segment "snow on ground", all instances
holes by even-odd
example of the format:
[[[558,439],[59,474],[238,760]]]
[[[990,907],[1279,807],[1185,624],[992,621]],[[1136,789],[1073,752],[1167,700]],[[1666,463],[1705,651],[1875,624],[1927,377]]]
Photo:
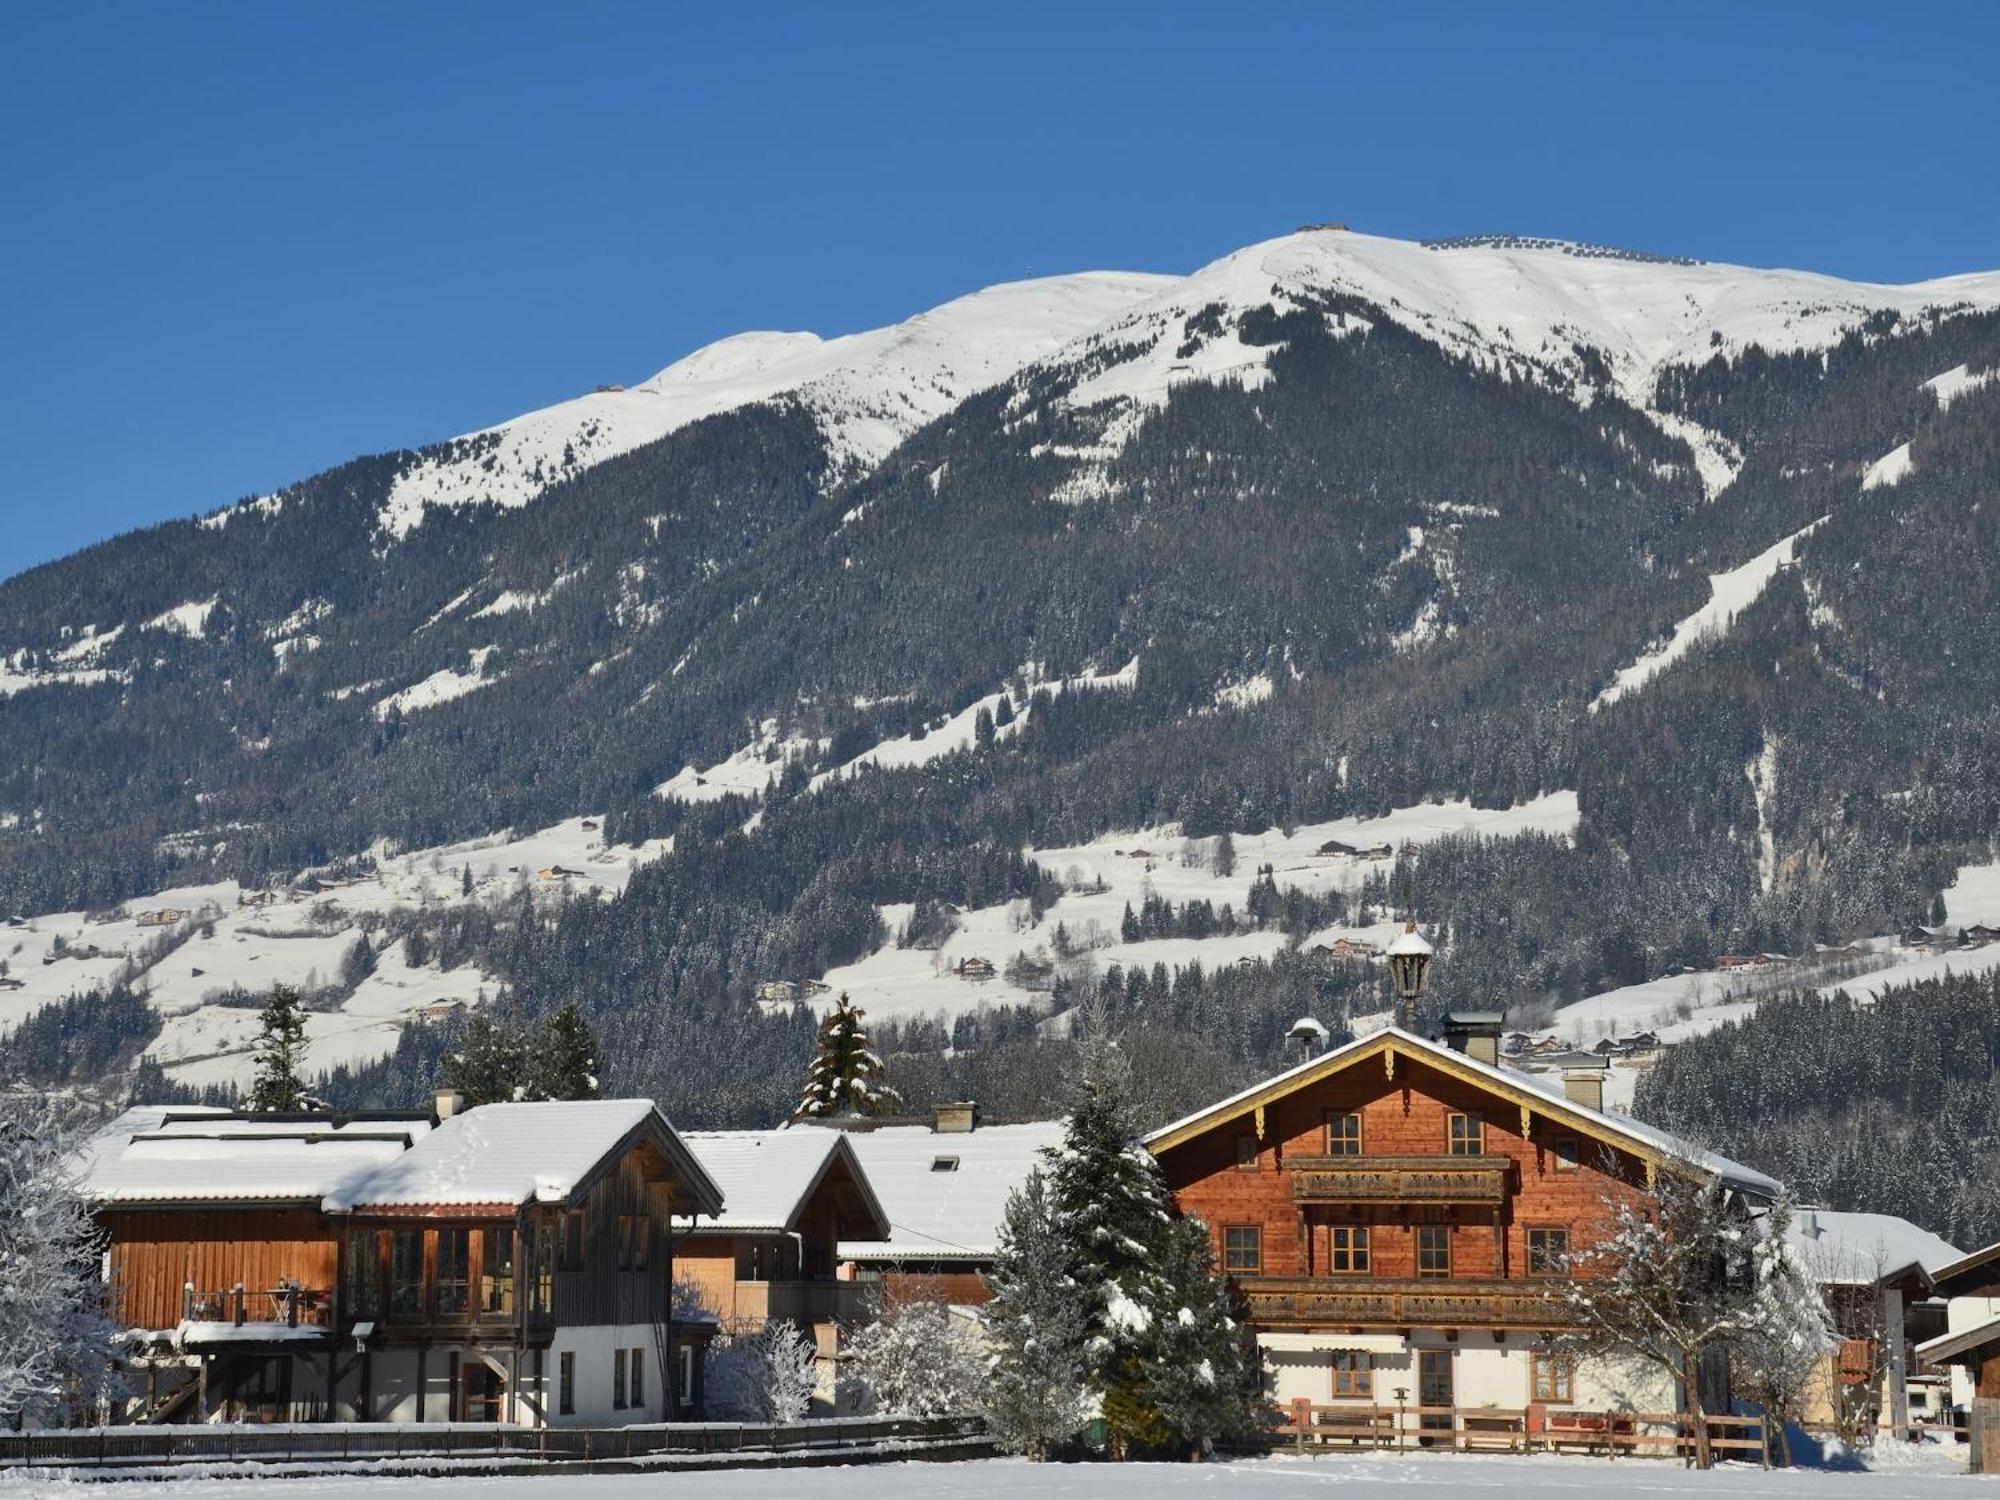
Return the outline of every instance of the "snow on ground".
[[[373,709],[375,717],[385,720],[393,711],[407,714],[454,700],[498,681],[485,675],[486,661],[495,649],[489,646],[476,648],[469,652],[467,669],[443,668],[414,684],[375,702]]]
[[[1899,445],[1870,466],[1863,476],[1861,488],[1866,491],[1882,487],[1893,487],[1908,475],[1913,467],[1910,452],[1910,444],[1906,442]]]
[[[198,640],[204,637],[208,617],[218,603],[216,595],[204,600],[183,602],[145,621],[142,629],[167,631]]]
[[[1961,364],[1923,383],[1933,393],[1941,410],[1946,409],[1958,398],[2000,378],[2000,368],[1988,369],[1975,373],[1970,372],[1967,364]]]
[[[541,830],[480,838],[401,854],[378,846],[376,874],[318,890],[246,892],[232,882],[172,889],[128,902],[116,912],[49,914],[0,927],[0,956],[9,982],[0,982],[0,1035],[50,1002],[124,978],[147,996],[164,1025],[150,1051],[182,1082],[246,1081],[258,1011],[216,1002],[234,988],[259,998],[280,981],[305,989],[334,984],[359,934],[361,916],[476,901],[510,905],[524,889],[543,898],[622,891],[636,865],[663,855],[670,839],[607,850],[596,819],[574,818]],[[332,1010],[308,1013],[308,1070],[366,1062],[391,1052],[406,1022],[439,1018],[451,1007],[498,993],[498,980],[471,967],[410,966],[401,943],[377,952],[374,969]]]
[[[814,790],[839,777],[856,773],[865,768],[888,770],[916,768],[974,745],[977,719],[981,711],[994,715],[1004,694],[997,691],[973,702],[919,738],[909,734],[882,742],[835,769],[815,775],[811,784]],[[1035,681],[1030,673],[1030,691],[1047,691],[1056,696],[1068,691],[1128,688],[1137,685],[1138,661],[1136,655],[1119,671],[1044,682]],[[1030,701],[1019,706],[1015,720],[995,730],[996,741],[1017,735],[1033,709]]]
[[[874,465],[913,430],[1175,280],[1139,273],[1088,273],[995,286],[944,304],[898,325],[830,339],[803,332],[746,332],[700,349],[630,389],[608,388],[520,417],[462,440],[398,478],[379,518],[384,531],[399,538],[418,523],[427,508],[487,501],[510,506],[525,504],[553,483],[712,415],[785,396],[801,401],[818,419],[837,461]]]
[[[1962,866],[1958,871],[1954,883],[1943,892],[1946,909],[1946,925],[1952,929],[1974,924],[2000,927],[2000,861],[1986,864]]]
[[[790,760],[816,754],[822,743],[799,737],[779,737],[777,719],[765,719],[756,738],[722,761],[706,768],[686,767],[654,788],[654,795],[662,799],[692,803],[713,801],[732,795],[753,797],[762,795],[777,781]]]
[[[1989,943],[1974,949],[1951,949],[1930,953],[1899,949],[1897,961],[1862,976],[1817,986],[1821,994],[1843,989],[1856,998],[1873,999],[1889,987],[1942,978],[1949,975],[1987,974],[2000,967],[2000,943]]]
[[[1735,569],[1710,576],[1711,597],[1702,607],[1676,625],[1667,642],[1618,672],[1612,684],[1601,692],[1591,706],[1593,713],[1650,681],[1703,640],[1725,633],[1735,617],[1757,600],[1780,568],[1790,565],[1797,544],[1827,519],[1823,517],[1777,542]]]
[[[1370,1454],[1288,1455],[1201,1464],[1029,1464],[1020,1460],[855,1465],[798,1470],[773,1467],[635,1474],[591,1473],[587,1479],[537,1475],[499,1476],[471,1473],[445,1478],[327,1475],[253,1483],[257,1494],[329,1500],[529,1500],[551,1492],[585,1491],[604,1500],[648,1500],[670,1491],[682,1500],[926,1500],[942,1492],[960,1500],[1171,1500],[1178,1496],[1259,1497],[1263,1500],[1398,1500],[1422,1489],[1453,1497],[1531,1492],[1577,1497],[1710,1495],[1733,1500],[1928,1500],[1990,1492],[1992,1486],[1967,1477],[1963,1447],[1896,1445],[1875,1471],[1796,1468],[1765,1471],[1752,1464],[1729,1464],[1703,1474],[1673,1461],[1550,1455]],[[0,1474],[0,1495],[43,1496],[87,1494],[117,1500],[230,1500],[246,1491],[240,1478],[92,1483],[87,1487],[34,1475]]]
[[[1096,969],[1162,963],[1171,968],[1198,960],[1209,968],[1272,957],[1285,943],[1276,930],[1204,938],[1170,938],[1127,943],[1119,939],[1123,912],[1154,893],[1178,906],[1195,899],[1241,911],[1260,866],[1271,864],[1279,887],[1357,892],[1369,873],[1387,869],[1391,860],[1317,851],[1333,840],[1361,849],[1426,842],[1455,833],[1507,837],[1535,831],[1568,836],[1579,818],[1575,794],[1565,790],[1507,809],[1477,809],[1459,801],[1400,809],[1380,818],[1353,818],[1234,836],[1234,873],[1223,877],[1214,868],[1216,839],[1188,841],[1173,826],[1112,834],[1079,846],[1026,851],[1068,889],[1034,926],[1024,902],[963,912],[952,935],[936,950],[896,947],[897,935],[911,916],[908,905],[881,909],[889,940],[873,954],[826,972],[824,1006],[843,991],[876,1019],[948,1018],[998,1005],[1047,1006],[1047,995],[1007,979],[1008,960],[1023,952],[1057,962],[1051,943],[1058,924]],[[1313,935],[1314,943],[1342,935],[1383,943],[1396,928],[1386,919],[1367,927],[1347,926]],[[955,970],[967,959],[984,959],[998,971],[990,978],[964,978]]]

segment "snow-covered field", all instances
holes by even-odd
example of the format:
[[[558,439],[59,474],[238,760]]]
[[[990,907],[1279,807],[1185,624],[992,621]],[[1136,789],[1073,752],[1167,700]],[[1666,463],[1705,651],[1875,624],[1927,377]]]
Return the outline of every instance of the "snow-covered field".
[[[1069,889],[1033,926],[1024,902],[964,912],[950,938],[937,950],[896,947],[896,934],[911,916],[906,905],[881,909],[891,938],[878,952],[825,974],[830,996],[844,991],[877,1019],[957,1015],[994,1005],[1045,1005],[1046,995],[1011,983],[1003,971],[1017,952],[1053,959],[1053,933],[1059,924],[1096,967],[1164,964],[1171,968],[1197,960],[1211,968],[1273,955],[1286,941],[1276,930],[1197,939],[1172,938],[1126,943],[1119,938],[1124,909],[1155,894],[1177,906],[1196,899],[1241,911],[1260,867],[1271,865],[1278,886],[1355,893],[1370,873],[1387,869],[1392,861],[1317,852],[1332,841],[1360,848],[1421,844],[1456,833],[1508,838],[1533,831],[1568,836],[1579,818],[1575,793],[1560,791],[1508,809],[1479,809],[1461,801],[1399,809],[1379,818],[1351,819],[1234,835],[1235,870],[1228,876],[1217,873],[1215,839],[1188,841],[1171,826],[1107,835],[1084,845],[1028,851]],[[1397,928],[1386,918],[1365,926],[1341,926],[1312,935],[1313,943],[1344,935],[1383,944]],[[984,959],[1001,972],[984,979],[967,979],[954,972],[967,959]]]
[[[1205,1464],[1122,1464],[1034,1465],[1009,1459],[942,1464],[908,1463],[804,1469],[749,1469],[641,1474],[441,1478],[328,1476],[287,1480],[187,1480],[76,1485],[56,1480],[0,1475],[0,1496],[92,1495],[111,1500],[229,1500],[250,1494],[320,1500],[494,1500],[583,1493],[604,1500],[629,1500],[670,1494],[684,1500],[926,1500],[941,1494],[956,1500],[1172,1500],[1181,1496],[1253,1496],[1263,1500],[1387,1500],[1425,1489],[1442,1496],[1502,1495],[1525,1491],[1578,1497],[1707,1495],[1736,1500],[1927,1500],[1994,1493],[1995,1478],[1966,1476],[1964,1450],[1928,1447],[1886,1456],[1877,1470],[1766,1470],[1733,1464],[1702,1474],[1665,1460],[1455,1455],[1280,1457]]]
[[[334,982],[368,915],[475,901],[503,903],[525,888],[541,898],[621,891],[638,864],[663,854],[669,841],[606,850],[595,820],[575,818],[529,834],[496,836],[398,855],[378,849],[376,875],[318,891],[247,892],[232,882],[176,889],[127,902],[115,912],[50,914],[0,928],[0,954],[10,983],[0,987],[0,1035],[49,1002],[124,979],[145,994],[165,1023],[150,1051],[181,1081],[200,1084],[245,1078],[257,1023],[256,1010],[216,1003],[218,995],[237,988],[259,997],[279,982],[310,990]],[[434,962],[412,967],[401,944],[377,952],[374,968],[335,1009],[308,1014],[308,1070],[365,1062],[392,1052],[403,1024],[497,991],[497,981],[472,967],[443,970]],[[176,914],[159,926],[141,920],[163,913]]]

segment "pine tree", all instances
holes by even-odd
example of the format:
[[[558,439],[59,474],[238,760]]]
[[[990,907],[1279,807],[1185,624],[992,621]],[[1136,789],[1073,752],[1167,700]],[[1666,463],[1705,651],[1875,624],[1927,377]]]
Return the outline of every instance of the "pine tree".
[[[1751,1256],[1754,1294],[1746,1327],[1736,1335],[1731,1353],[1737,1388],[1774,1417],[1780,1461],[1791,1462],[1786,1426],[1801,1421],[1808,1392],[1828,1371],[1828,1357],[1838,1341],[1817,1277],[1802,1264],[1789,1236],[1793,1208],[1789,1198],[1780,1198],[1764,1216]]]
[[[901,1096],[887,1084],[883,1064],[873,1051],[862,1023],[864,1013],[854,1006],[844,991],[819,1028],[815,1055],[809,1067],[806,1086],[791,1119],[796,1120],[854,1115],[876,1116],[889,1113],[901,1106]]]
[[[363,934],[357,936],[354,942],[346,951],[342,959],[340,974],[341,983],[350,990],[356,987],[374,971],[376,964],[376,956],[367,936]]]
[[[297,992],[288,985],[275,985],[262,1012],[256,1052],[256,1071],[248,1108],[258,1112],[298,1111],[312,1104],[300,1072],[304,1059],[306,1040],[305,1016]]]
[[[1088,1303],[1088,1351],[1093,1375],[1106,1400],[1105,1412],[1115,1448],[1160,1446],[1164,1435],[1160,1418],[1145,1395],[1141,1360],[1156,1308],[1166,1303],[1168,1290],[1156,1260],[1172,1221],[1169,1199],[1156,1160],[1138,1144],[1128,1065],[1114,1044],[1099,1036],[1085,1040],[1070,1087],[1070,1106],[1062,1145],[1052,1153],[1048,1169],[1051,1202],[1058,1221],[1075,1249],[1077,1278]]]
[[[525,1040],[515,1028],[477,1013],[468,1020],[459,1046],[444,1057],[437,1076],[441,1086],[461,1092],[469,1106],[515,1100],[526,1096],[529,1067]]]
[[[1198,1220],[1181,1219],[1170,1226],[1158,1261],[1165,1296],[1154,1312],[1137,1364],[1148,1402],[1165,1426],[1195,1453],[1209,1452],[1216,1440],[1248,1430],[1253,1420],[1243,1330],[1231,1310],[1227,1285],[1216,1274],[1208,1229]]]
[[[1044,1173],[1039,1168],[1008,1198],[985,1313],[988,1344],[993,1353],[983,1401],[990,1429],[1004,1448],[1042,1461],[1072,1440],[1087,1420],[1090,1406],[1088,1337],[1094,1302],[1081,1283],[1074,1246],[1055,1212]]]
[[[1226,831],[1217,838],[1213,858],[1213,867],[1218,877],[1227,878],[1234,874],[1237,858],[1233,838],[1230,832]]]
[[[560,1008],[541,1026],[528,1067],[526,1097],[537,1100],[562,1101],[595,1099],[600,1094],[596,1042],[573,1002]]]

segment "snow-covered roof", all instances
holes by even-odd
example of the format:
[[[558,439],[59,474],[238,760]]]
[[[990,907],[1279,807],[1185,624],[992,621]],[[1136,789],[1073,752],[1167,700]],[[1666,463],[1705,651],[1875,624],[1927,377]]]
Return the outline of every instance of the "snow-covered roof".
[[[1917,1345],[1915,1352],[1921,1365],[1933,1368],[1962,1361],[1963,1356],[1992,1344],[2000,1344],[2000,1316],[1956,1332],[1949,1332]]]
[[[841,1240],[838,1249],[842,1258],[866,1261],[980,1261],[994,1257],[1007,1199],[1041,1162],[1043,1150],[1060,1144],[1064,1130],[1060,1121],[982,1126],[970,1132],[938,1132],[928,1125],[890,1126],[846,1133],[892,1226],[887,1240]],[[815,1126],[798,1126],[797,1132],[825,1130]]]
[[[261,1117],[216,1110],[139,1107],[127,1110],[94,1136],[79,1156],[79,1177],[85,1197],[99,1204],[158,1204],[188,1202],[314,1202],[368,1176],[405,1152],[431,1129],[427,1117],[387,1119]]]
[[[1509,1067],[1495,1066],[1393,1025],[1354,1040],[1151,1132],[1144,1141],[1150,1147],[1166,1142],[1195,1126],[1226,1121],[1260,1098],[1268,1098],[1322,1074],[1336,1071],[1350,1058],[1390,1040],[1411,1054],[1433,1057],[1454,1069],[1480,1074],[1498,1088],[1516,1095],[1536,1095],[1536,1109],[1549,1105],[1551,1114],[1586,1119],[1607,1133],[1623,1137],[1647,1154],[1673,1157],[1715,1174],[1729,1185],[1761,1197],[1776,1197],[1784,1190],[1777,1180],[1628,1115],[1588,1107],[1569,1098],[1559,1082]]]
[[[697,1222],[693,1233],[782,1233],[795,1228],[815,1189],[839,1161],[845,1163],[863,1199],[883,1230],[889,1224],[848,1137],[837,1131],[782,1128],[773,1130],[689,1131],[683,1138],[723,1193],[724,1205],[720,1215]]]
[[[441,1205],[511,1205],[564,1202],[649,1125],[706,1213],[721,1209],[722,1194],[651,1100],[643,1099],[487,1104],[451,1116],[408,1152],[326,1195],[323,1205],[328,1212]]]
[[[1929,1276],[1960,1259],[1964,1253],[1940,1237],[1898,1216],[1800,1207],[1793,1212],[1787,1238],[1807,1270],[1823,1284],[1872,1285],[1885,1275],[1917,1265]]]

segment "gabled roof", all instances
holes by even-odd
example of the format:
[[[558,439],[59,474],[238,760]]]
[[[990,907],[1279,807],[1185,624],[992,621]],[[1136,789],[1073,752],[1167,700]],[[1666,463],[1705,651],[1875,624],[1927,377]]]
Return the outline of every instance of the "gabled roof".
[[[724,1194],[721,1214],[693,1225],[692,1234],[781,1233],[794,1231],[817,1189],[838,1166],[844,1166],[862,1200],[870,1221],[854,1225],[856,1232],[884,1238],[892,1232],[889,1220],[847,1135],[837,1131],[782,1128],[773,1130],[689,1131],[682,1137]]]
[[[651,1100],[623,1100],[486,1104],[451,1116],[410,1150],[366,1176],[327,1194],[322,1205],[329,1212],[463,1205],[516,1207],[528,1203],[564,1203],[594,1182],[640,1140],[650,1139],[663,1152],[703,1213],[720,1212],[723,1202],[720,1190]]]
[[[1893,1215],[1800,1208],[1792,1213],[1787,1238],[1807,1270],[1823,1285],[1874,1285],[1914,1270],[1928,1281],[1942,1268],[1962,1258],[1962,1252],[1938,1236],[1905,1219]]]
[[[1593,1109],[1570,1100],[1557,1083],[1511,1068],[1498,1067],[1393,1026],[1348,1043],[1150,1133],[1143,1143],[1157,1155],[1353,1066],[1389,1053],[1442,1071],[1655,1164],[1694,1168],[1720,1177],[1726,1184],[1760,1198],[1777,1197],[1784,1189],[1774,1179],[1629,1116]]]
[[[212,1109],[141,1106],[125,1111],[91,1139],[79,1157],[79,1180],[86,1199],[102,1207],[193,1203],[262,1206],[278,1204],[316,1205],[324,1196],[363,1179],[406,1152],[431,1129],[429,1117],[259,1116]]]
[[[929,1125],[886,1126],[847,1135],[886,1214],[890,1230],[885,1240],[841,1239],[837,1252],[845,1259],[865,1261],[974,1262],[993,1259],[1008,1198],[1042,1162],[1043,1150],[1060,1145],[1064,1133],[1061,1121],[984,1126],[971,1131],[938,1133]],[[830,1132],[819,1126],[801,1125],[792,1130]]]

